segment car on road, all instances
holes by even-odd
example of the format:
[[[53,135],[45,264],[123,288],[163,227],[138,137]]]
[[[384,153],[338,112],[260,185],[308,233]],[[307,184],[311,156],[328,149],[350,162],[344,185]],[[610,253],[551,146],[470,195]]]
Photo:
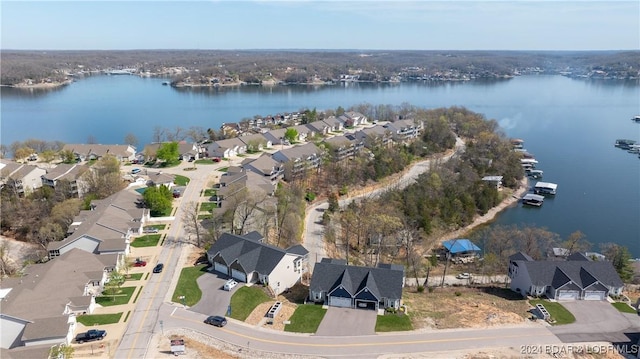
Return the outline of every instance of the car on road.
[[[158,263],[153,269],[153,273],[161,273],[164,267],[164,264],[162,263]]]
[[[76,336],[75,341],[79,344],[81,344],[85,342],[100,340],[104,339],[105,336],[106,338],[107,332],[104,330],[92,329],[85,332],[80,333]]]
[[[233,279],[230,279],[226,281],[223,287],[225,289],[223,290],[229,291],[239,284]]]
[[[227,321],[225,317],[219,316],[208,316],[204,321],[204,323],[211,325],[217,326],[218,327],[222,327],[226,325]]]
[[[159,231],[159,229],[154,227],[145,227],[143,230],[144,233],[158,233]]]
[[[143,260],[139,259],[141,258],[136,258],[136,259],[133,263],[133,267],[142,267],[146,266],[147,262]]]
[[[468,273],[464,272],[466,273],[461,273],[457,275],[456,276],[457,279],[470,279],[471,277],[470,273]]]
[[[137,174],[141,172],[141,169],[137,168],[133,168],[131,171],[131,174]]]

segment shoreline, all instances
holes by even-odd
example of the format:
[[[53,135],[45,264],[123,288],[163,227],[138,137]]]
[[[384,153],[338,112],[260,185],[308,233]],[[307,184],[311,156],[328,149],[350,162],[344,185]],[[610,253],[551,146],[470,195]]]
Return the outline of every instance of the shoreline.
[[[505,198],[497,205],[488,210],[484,215],[475,217],[471,223],[464,227],[441,235],[437,237],[436,243],[440,244],[445,241],[450,239],[461,238],[466,235],[474,229],[480,226],[488,223],[492,221],[503,211],[515,204],[517,204],[520,199],[529,189],[529,181],[527,176],[525,175],[520,182],[519,186],[514,191],[512,194]]]

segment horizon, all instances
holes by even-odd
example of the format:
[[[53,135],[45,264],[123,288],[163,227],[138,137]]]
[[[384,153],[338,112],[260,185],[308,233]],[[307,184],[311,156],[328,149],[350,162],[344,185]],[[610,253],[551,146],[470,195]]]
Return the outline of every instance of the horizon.
[[[0,49],[19,51],[140,51],[145,50],[256,51],[260,50],[305,51],[322,49],[329,51],[629,51],[640,50],[640,31],[632,31],[640,29],[640,2],[636,1],[472,1],[343,1],[217,1],[121,1],[117,2],[97,1],[2,1]]]
[[[431,49],[427,50],[411,49],[314,49],[283,48],[229,49],[216,49],[212,48],[192,49],[185,48],[147,49],[142,48],[138,49],[24,49],[0,48],[1,51],[18,52],[136,52],[134,51],[145,52],[178,51],[208,51],[231,52],[328,52],[352,52],[356,53],[371,52],[497,52],[528,53],[608,53],[631,52],[640,52],[640,49],[631,49],[581,50],[529,50],[525,49],[519,50],[477,49],[479,50],[467,49],[462,50],[458,49]]]

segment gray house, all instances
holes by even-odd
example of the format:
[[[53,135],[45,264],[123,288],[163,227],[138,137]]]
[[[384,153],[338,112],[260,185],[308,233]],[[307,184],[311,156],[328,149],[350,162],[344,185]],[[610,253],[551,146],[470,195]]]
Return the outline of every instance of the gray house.
[[[231,277],[241,282],[254,283],[261,283],[269,286],[276,294],[280,294],[300,281],[302,275],[307,269],[307,261],[308,251],[300,245],[293,246],[287,249],[283,249],[264,243],[263,238],[259,233],[254,231],[242,236],[225,233],[215,242],[207,252],[208,261],[212,264],[214,271]]]
[[[404,267],[400,265],[388,264],[380,264],[376,267],[364,267],[347,265],[345,260],[323,258],[321,262],[315,263],[310,289],[310,299],[330,306],[376,310],[388,308],[400,308],[404,278]]]
[[[525,253],[519,252],[509,257],[509,265],[508,274],[511,279],[511,289],[523,295],[542,296],[558,300],[605,300],[608,295],[620,295],[623,288],[623,283],[612,264],[607,261],[594,261],[580,253],[575,253],[567,257],[566,261],[556,260],[535,261]]]

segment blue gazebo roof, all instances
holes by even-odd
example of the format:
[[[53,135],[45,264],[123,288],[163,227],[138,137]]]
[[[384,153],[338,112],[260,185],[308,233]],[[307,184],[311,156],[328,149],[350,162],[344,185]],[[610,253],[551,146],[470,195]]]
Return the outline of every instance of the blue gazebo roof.
[[[482,250],[478,246],[473,243],[468,239],[456,239],[452,240],[448,240],[443,242],[443,246],[452,254],[462,253],[467,252],[479,252]]]

